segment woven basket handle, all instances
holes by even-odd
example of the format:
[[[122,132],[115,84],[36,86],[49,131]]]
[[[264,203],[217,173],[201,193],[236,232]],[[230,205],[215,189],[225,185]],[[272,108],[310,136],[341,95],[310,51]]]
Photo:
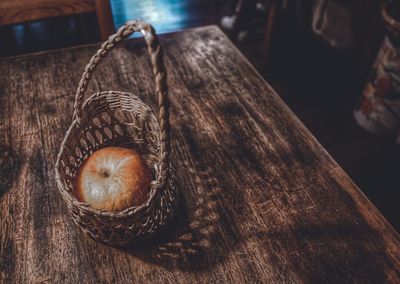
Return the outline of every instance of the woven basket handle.
[[[163,53],[154,29],[150,24],[140,21],[130,21],[119,29],[116,33],[112,35],[102,44],[100,49],[93,55],[86,67],[77,89],[74,106],[74,118],[80,124],[82,117],[82,108],[84,96],[90,81],[96,68],[102,60],[114,47],[124,39],[128,37],[135,32],[141,32],[144,36],[151,59],[152,70],[155,81],[156,89],[158,100],[159,113],[158,118],[160,126],[160,156],[158,186],[164,186],[168,176],[169,156],[170,151],[169,130],[168,97],[168,90],[165,66],[163,59]]]

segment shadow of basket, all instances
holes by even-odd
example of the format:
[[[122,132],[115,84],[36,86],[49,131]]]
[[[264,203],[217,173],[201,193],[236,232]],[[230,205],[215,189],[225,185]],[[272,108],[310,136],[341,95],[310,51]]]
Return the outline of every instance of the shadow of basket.
[[[216,175],[218,166],[217,164],[213,167],[202,168],[196,165],[196,171],[190,180],[182,179],[177,179],[178,186],[180,193],[180,207],[175,217],[164,231],[143,243],[125,248],[123,250],[146,262],[162,266],[168,269],[177,269],[185,271],[199,271],[210,270],[225,259],[229,255],[230,250],[226,248],[234,248],[238,238],[228,232],[230,226],[233,222],[231,214],[227,213],[221,200],[228,190],[224,185],[223,177]],[[179,177],[179,170],[187,171],[186,167],[185,169],[176,169]],[[229,246],[225,245],[227,241],[231,244]],[[202,157],[207,159],[206,155]]]

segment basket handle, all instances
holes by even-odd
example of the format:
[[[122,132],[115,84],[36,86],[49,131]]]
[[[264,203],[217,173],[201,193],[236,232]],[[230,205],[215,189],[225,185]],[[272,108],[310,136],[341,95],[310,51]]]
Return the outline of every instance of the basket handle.
[[[163,59],[163,53],[154,29],[150,24],[140,21],[128,21],[125,25],[118,29],[116,33],[112,35],[102,44],[100,49],[93,55],[86,67],[79,84],[76,94],[74,106],[74,114],[73,118],[80,124],[82,117],[82,108],[84,96],[90,81],[96,68],[102,60],[114,47],[124,39],[128,37],[135,32],[140,32],[143,34],[151,60],[152,70],[156,87],[156,92],[158,99],[158,106],[159,110],[158,119],[160,127],[160,154],[159,171],[158,186],[163,187],[167,179],[169,173],[168,169],[169,165],[170,143],[169,134],[168,89],[167,82],[166,71]]]

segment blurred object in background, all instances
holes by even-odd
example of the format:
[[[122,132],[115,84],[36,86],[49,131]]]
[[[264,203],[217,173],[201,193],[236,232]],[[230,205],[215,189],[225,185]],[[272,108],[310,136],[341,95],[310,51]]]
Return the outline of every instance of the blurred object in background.
[[[228,5],[230,1],[216,0],[142,0],[138,1],[134,0],[110,0],[111,9],[115,25],[117,29],[131,19],[140,19],[151,23],[159,34],[177,31],[187,28],[210,24],[214,24],[221,15],[221,7]]]
[[[45,20],[5,26],[0,26],[0,57],[17,55],[20,54],[60,48],[82,44],[92,43],[98,41],[100,37],[95,13],[83,14],[53,18]]]
[[[312,22],[312,27],[314,32],[325,40],[331,45],[336,48],[343,49],[353,46],[354,42],[353,28],[352,25],[351,13],[348,7],[346,7],[349,2],[330,0],[315,0],[313,5]]]
[[[26,0],[2,0],[0,3],[0,25],[9,25],[38,21],[45,19],[89,13],[94,13],[96,14],[101,37],[104,40],[114,32],[113,22],[110,10],[109,0]]]
[[[352,53],[362,61],[363,68],[368,70],[382,39],[382,25],[379,12],[384,0],[295,0],[291,1],[285,0],[235,0],[236,4],[230,15],[223,17],[220,21],[221,26],[234,42],[241,44],[248,42],[261,42],[260,57],[252,61],[260,70],[267,71],[270,57],[275,57],[269,53],[272,53],[276,44],[279,53],[286,40],[292,41],[296,39],[304,42],[310,34],[328,44],[335,50]],[[292,50],[296,49],[300,41],[291,45]]]
[[[386,28],[386,36],[380,49],[359,103],[354,112],[356,121],[364,128],[372,133],[379,134],[397,135],[397,142],[400,143],[400,133],[399,129],[400,125],[400,50],[400,1],[389,1],[383,8],[382,13]]]
[[[232,15],[225,16],[221,18],[220,24],[224,31],[229,34],[232,39],[237,40],[244,39],[244,34],[247,34],[249,32],[254,32],[261,29],[259,28],[265,23],[266,19],[266,14],[267,6],[273,1],[241,0],[237,0]]]
[[[259,61],[266,67],[271,40],[275,27],[277,15],[281,6],[286,8],[287,4],[287,0],[237,0],[232,15],[221,17],[220,24],[222,28],[231,38],[235,43],[244,43],[247,41],[257,41],[258,38],[263,42],[261,50],[259,51],[261,59]]]
[[[303,6],[312,5],[311,22],[312,30],[314,34],[321,38],[333,48],[342,51],[353,53],[358,56],[365,68],[368,69],[374,57],[381,42],[383,33],[382,22],[380,15],[380,10],[385,0],[318,0],[300,1]]]
[[[187,28],[218,23],[219,19],[228,11],[232,1],[216,0],[90,0],[37,0],[33,1],[25,0],[0,0],[0,57],[9,56],[39,51],[97,42],[105,39],[128,20],[141,19],[152,23],[159,34],[181,30]]]
[[[0,3],[0,33],[2,40],[0,43],[0,56],[15,55],[21,53],[57,48],[97,41],[98,37],[105,39],[114,32],[113,21],[111,17],[109,2],[108,0],[37,0],[33,1],[27,0],[2,0]]]

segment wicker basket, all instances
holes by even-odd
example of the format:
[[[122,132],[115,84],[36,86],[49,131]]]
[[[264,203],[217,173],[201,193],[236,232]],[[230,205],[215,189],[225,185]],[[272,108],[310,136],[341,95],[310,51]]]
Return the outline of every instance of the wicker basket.
[[[61,145],[56,164],[56,178],[58,187],[70,211],[74,221],[83,231],[94,239],[108,244],[120,246],[139,241],[152,235],[161,229],[173,217],[178,205],[178,192],[174,186],[172,173],[169,162],[170,143],[169,138],[168,93],[166,78],[166,72],[161,48],[152,26],[139,21],[132,21],[122,27],[104,43],[91,59],[85,70],[77,91],[74,107],[73,121]],[[93,152],[107,146],[117,146],[130,147],[141,153],[147,162],[151,166],[153,178],[150,187],[148,199],[143,205],[129,208],[119,212],[108,212],[95,209],[86,203],[79,202],[72,193],[73,189],[73,182],[79,167]],[[150,107],[133,94],[113,91],[102,92],[94,94],[83,103],[83,98],[92,75],[98,65],[113,47],[136,31],[141,31],[147,44],[150,55],[158,100],[159,114],[157,120]]]

